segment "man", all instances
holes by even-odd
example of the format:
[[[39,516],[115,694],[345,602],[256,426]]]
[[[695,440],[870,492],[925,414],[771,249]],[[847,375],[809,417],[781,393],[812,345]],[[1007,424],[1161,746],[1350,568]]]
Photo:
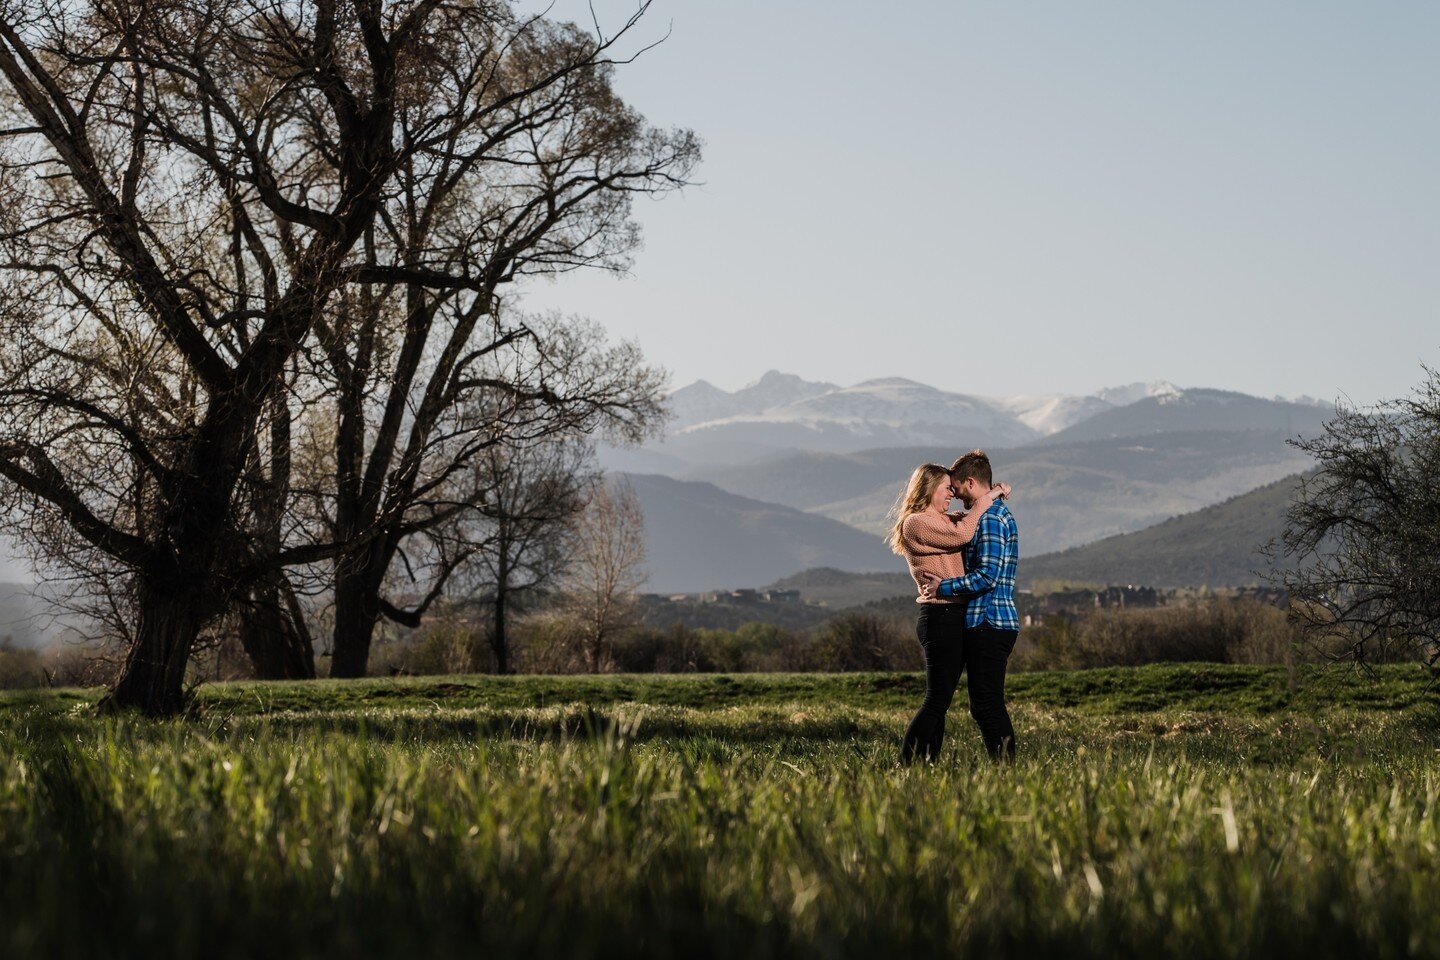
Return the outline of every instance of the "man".
[[[968,598],[963,639],[963,663],[966,671],[971,713],[980,728],[987,752],[995,759],[1013,758],[1016,742],[1003,691],[1008,660],[1018,636],[1019,620],[1013,599],[1018,555],[1018,527],[1004,500],[996,499],[980,518],[976,533],[964,553],[966,575],[946,580],[926,571],[922,591],[925,596]],[[988,456],[978,449],[957,459],[951,469],[952,484],[960,500],[970,509],[992,485],[992,471]]]

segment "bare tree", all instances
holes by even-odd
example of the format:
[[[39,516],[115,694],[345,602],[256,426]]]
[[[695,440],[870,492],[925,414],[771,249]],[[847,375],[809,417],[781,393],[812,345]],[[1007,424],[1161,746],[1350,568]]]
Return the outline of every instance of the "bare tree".
[[[1285,534],[1271,549],[1286,561],[1274,576],[1291,594],[1293,612],[1311,638],[1341,642],[1357,660],[1372,659],[1397,645],[1425,654],[1432,667],[1440,663],[1440,483],[1440,373],[1427,369],[1427,379],[1411,398],[1384,403],[1371,410],[1342,406],[1320,436],[1295,442],[1295,446],[1317,458],[1319,470],[1303,481],[1289,509]]]
[[[566,575],[561,582],[565,604],[578,630],[585,664],[591,672],[599,672],[608,665],[609,648],[616,635],[635,622],[636,592],[646,579],[642,567],[646,554],[643,510],[634,489],[626,482],[594,482],[585,510],[572,522]]]
[[[3,177],[10,201],[2,249],[8,292],[30,306],[6,316],[5,422],[0,432],[0,474],[22,492],[32,513],[59,515],[93,547],[133,571],[138,622],[134,641],[109,703],[163,713],[180,709],[184,673],[194,639],[259,565],[243,532],[243,477],[265,406],[331,290],[341,283],[347,253],[374,219],[395,161],[395,110],[423,59],[413,40],[431,11],[425,4],[388,12],[375,5],[111,4],[106,0],[60,5],[20,0],[0,19],[0,72],[6,81]],[[287,271],[272,254],[281,245],[294,251]]]
[[[480,485],[487,491],[480,513],[486,532],[483,546],[466,572],[471,583],[467,602],[488,605],[492,617],[488,638],[500,674],[513,671],[508,627],[513,611],[540,587],[563,573],[572,523],[581,516],[580,501],[596,481],[590,469],[591,451],[588,443],[547,438],[533,443],[490,447],[474,467],[484,474]]]
[[[355,3],[314,0],[279,6],[254,0],[15,2],[0,14],[0,193],[0,382],[0,478],[7,482],[7,519],[22,533],[63,523],[95,554],[128,576],[137,619],[128,657],[107,703],[169,714],[182,707],[184,673],[197,635],[243,596],[284,594],[274,571],[346,552],[351,559],[389,531],[361,517],[328,541],[281,527],[260,507],[282,479],[288,380],[336,291],[390,284],[405,288],[407,323],[450,308],[461,325],[492,314],[495,286],[514,277],[522,262],[568,266],[570,255],[546,245],[550,228],[591,194],[576,184],[605,177],[609,153],[585,154],[572,138],[546,139],[547,122],[575,98],[515,112],[544,89],[604,86],[613,37],[591,37],[537,19],[518,21],[507,3],[476,0]],[[445,373],[422,384],[411,380],[385,400],[385,424],[423,450],[431,444],[423,411],[468,379],[472,338],[403,340],[409,358],[433,348]],[[433,257],[427,236],[411,183],[418,177],[455,183],[439,205],[492,196],[497,216],[451,219],[445,251],[473,251],[472,235],[484,239],[492,257]],[[494,144],[511,141],[517,129],[531,131],[545,191],[511,191]],[[355,473],[366,503],[419,469],[421,459],[380,456]],[[541,36],[566,38],[573,55],[529,72],[502,69],[507,53]],[[624,110],[616,114],[665,165],[694,156],[694,139],[678,136],[671,148]],[[621,222],[619,202],[595,227]],[[619,105],[592,97],[589,114]],[[577,123],[574,138],[594,136],[592,128]],[[297,404],[317,399],[301,388]]]

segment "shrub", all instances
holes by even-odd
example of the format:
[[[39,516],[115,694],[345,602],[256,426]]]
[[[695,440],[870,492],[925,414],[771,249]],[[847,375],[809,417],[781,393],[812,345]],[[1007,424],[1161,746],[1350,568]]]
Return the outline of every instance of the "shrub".
[[[734,630],[688,627],[678,622],[663,630],[650,627],[633,628],[616,641],[614,652],[617,670],[629,672],[756,672],[790,669],[805,641],[802,634],[768,623],[750,622]]]
[[[896,620],[856,611],[844,613],[816,628],[809,645],[809,669],[831,671],[911,670],[923,667],[923,660],[917,643]]]
[[[0,689],[26,689],[40,686],[44,680],[41,670],[41,658],[38,652],[32,649],[17,646],[9,636],[0,640]]]
[[[1019,669],[1079,669],[1113,666],[1133,666],[1151,663],[1198,661],[1256,664],[1294,663],[1297,659],[1320,659],[1319,651],[1296,648],[1300,637],[1282,609],[1251,599],[1238,600],[1213,599],[1198,604],[1150,609],[1106,609],[1074,619],[1059,617],[1023,631],[1015,666]]]

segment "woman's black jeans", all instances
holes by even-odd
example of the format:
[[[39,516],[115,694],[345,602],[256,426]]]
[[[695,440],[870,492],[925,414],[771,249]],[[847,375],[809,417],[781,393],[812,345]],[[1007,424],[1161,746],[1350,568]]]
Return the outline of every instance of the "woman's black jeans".
[[[1004,698],[1005,671],[1018,634],[1012,630],[1001,630],[986,624],[969,628],[965,627],[965,605],[924,604],[917,620],[917,633],[926,663],[926,691],[924,701],[905,731],[901,749],[901,762],[909,764],[919,755],[932,762],[938,759],[943,742],[945,719],[961,674],[968,669],[968,687],[971,715],[979,726],[987,752],[994,759],[1014,757],[1016,739]]]

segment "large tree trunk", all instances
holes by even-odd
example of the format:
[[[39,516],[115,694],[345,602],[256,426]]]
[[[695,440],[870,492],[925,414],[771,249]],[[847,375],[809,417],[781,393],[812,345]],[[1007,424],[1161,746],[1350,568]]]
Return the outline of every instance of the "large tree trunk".
[[[286,576],[280,571],[272,571],[242,599],[240,638],[259,679],[311,679],[315,677],[313,646],[297,599]],[[268,496],[261,498],[255,509],[260,542],[269,554],[279,554],[282,544],[282,525],[291,476],[291,418],[284,392],[277,389],[271,396],[269,424],[270,442],[267,478]]]
[[[293,606],[283,594],[284,586],[277,582],[269,582],[253,590],[241,613],[240,640],[250,659],[258,679],[312,679],[316,676],[313,647],[309,634]]]
[[[188,449],[165,494],[167,507],[155,526],[168,531],[173,552],[164,561],[154,561],[140,572],[137,637],[105,706],[133,707],[154,715],[171,715],[183,708],[183,679],[197,635],[207,622],[224,611],[247,586],[233,579],[236,567],[244,555],[230,526],[233,497],[262,407],[278,378],[272,374],[250,394],[244,388],[217,394]]]
[[[136,636],[115,686],[102,701],[102,709],[136,709],[153,716],[169,716],[181,712],[185,705],[184,680],[192,648],[200,631],[214,610],[203,593],[192,590],[176,590],[158,585],[160,578],[146,577],[142,580]]]
[[[217,576],[234,558],[226,525],[243,447],[254,421],[251,407],[235,403],[235,395],[222,395],[213,405],[183,461],[188,468],[178,473],[167,493],[168,507],[158,523],[169,530],[174,552],[165,559],[152,561],[138,573],[137,622],[136,638],[113,688],[101,704],[102,708],[134,708],[155,716],[173,715],[184,709],[184,676],[195,641],[206,622],[222,611],[227,598]]]
[[[366,676],[368,660],[373,634],[380,616],[378,592],[369,588],[367,572],[346,570],[342,568],[337,574],[335,582],[335,623],[330,676],[337,678],[357,678]]]
[[[508,526],[502,518],[499,527],[499,536],[497,540],[497,562],[493,622],[490,641],[496,660],[497,673],[506,674],[511,672],[508,644],[507,624],[509,592],[509,578],[511,574],[511,566],[509,561],[511,545]]]

